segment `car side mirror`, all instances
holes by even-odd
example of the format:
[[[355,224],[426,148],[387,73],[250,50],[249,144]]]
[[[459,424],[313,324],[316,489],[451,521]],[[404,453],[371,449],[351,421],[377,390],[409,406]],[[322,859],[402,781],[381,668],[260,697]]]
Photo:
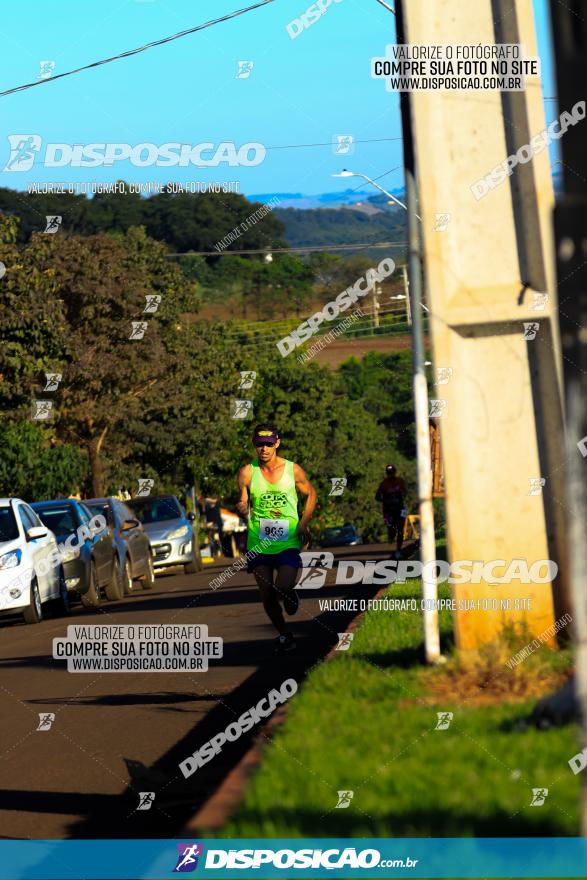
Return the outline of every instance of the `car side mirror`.
[[[139,521],[135,519],[130,519],[123,522],[121,527],[121,531],[126,531],[135,528],[140,525]]]
[[[27,541],[29,541],[46,537],[48,533],[47,529],[43,527],[36,526],[28,529],[26,533]]]
[[[191,511],[187,513],[187,518],[190,522],[194,522],[196,518],[195,515],[196,514],[192,511]]]

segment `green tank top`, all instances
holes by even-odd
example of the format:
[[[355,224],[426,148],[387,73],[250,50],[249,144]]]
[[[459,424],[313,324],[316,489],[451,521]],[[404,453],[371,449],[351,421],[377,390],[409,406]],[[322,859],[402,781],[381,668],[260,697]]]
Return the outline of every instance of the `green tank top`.
[[[302,541],[296,534],[296,529],[299,519],[297,508],[298,499],[295,484],[293,461],[285,460],[285,466],[281,479],[275,484],[269,482],[264,478],[258,461],[252,461],[252,477],[249,491],[250,507],[249,526],[247,540],[247,550],[256,550],[261,553],[274,554],[290,548],[301,549]]]

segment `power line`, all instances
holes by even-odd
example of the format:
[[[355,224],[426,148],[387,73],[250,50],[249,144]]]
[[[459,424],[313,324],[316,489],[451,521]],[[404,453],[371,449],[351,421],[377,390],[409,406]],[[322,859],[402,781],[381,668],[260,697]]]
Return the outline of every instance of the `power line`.
[[[336,245],[324,244],[304,247],[272,248],[269,244],[265,249],[229,251],[195,251],[167,254],[167,258],[197,256],[240,256],[246,254],[272,254],[296,252],[310,252],[326,250],[343,250],[365,248],[406,247],[407,241],[398,241],[396,242],[388,242],[345,244]]]
[[[269,4],[275,0],[262,0],[256,4],[240,9],[221,17],[161,39],[153,41],[135,49],[129,50],[107,58],[35,82],[29,83],[0,92],[0,97],[48,83],[83,71],[110,63],[117,60],[135,55],[154,47],[159,46],[186,36],[239,16],[245,13]]]

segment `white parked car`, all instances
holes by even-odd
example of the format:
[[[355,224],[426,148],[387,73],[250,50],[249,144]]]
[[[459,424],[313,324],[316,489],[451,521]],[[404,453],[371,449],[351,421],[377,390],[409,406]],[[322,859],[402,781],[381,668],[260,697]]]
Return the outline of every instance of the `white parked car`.
[[[43,616],[43,604],[51,602],[58,612],[65,614],[69,611],[68,595],[55,536],[41,521],[28,504],[17,498],[0,498],[0,614],[22,614],[27,623],[39,623]]]

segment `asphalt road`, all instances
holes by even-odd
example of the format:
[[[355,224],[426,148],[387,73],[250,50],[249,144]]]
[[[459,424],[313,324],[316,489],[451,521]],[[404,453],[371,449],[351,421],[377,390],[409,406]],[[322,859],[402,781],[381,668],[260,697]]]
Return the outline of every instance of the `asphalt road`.
[[[358,611],[319,611],[319,598],[367,598],[375,594],[377,586],[335,586],[331,571],[324,589],[303,592],[300,610],[290,621],[299,646],[295,654],[276,656],[273,651],[274,630],[266,619],[253,578],[245,572],[236,573],[215,593],[208,584],[227,564],[214,564],[196,575],[170,574],[158,577],[153,592],[145,592],[135,583],[135,594],[116,603],[104,602],[98,610],[87,610],[76,604],[68,618],[49,617],[36,626],[0,620],[0,835],[5,838],[32,839],[173,837],[212,793],[250,745],[257,727],[224,747],[223,751],[186,781],[177,765],[290,676],[301,684],[306,671],[327,654]],[[52,638],[65,636],[67,624],[207,624],[210,636],[220,636],[224,642],[222,659],[211,661],[207,672],[160,672],[68,673],[65,661],[52,659]],[[334,551],[337,557],[366,560],[390,557],[384,544]],[[156,793],[150,809],[137,810],[141,792]],[[38,730],[40,713],[55,714],[50,730]]]

